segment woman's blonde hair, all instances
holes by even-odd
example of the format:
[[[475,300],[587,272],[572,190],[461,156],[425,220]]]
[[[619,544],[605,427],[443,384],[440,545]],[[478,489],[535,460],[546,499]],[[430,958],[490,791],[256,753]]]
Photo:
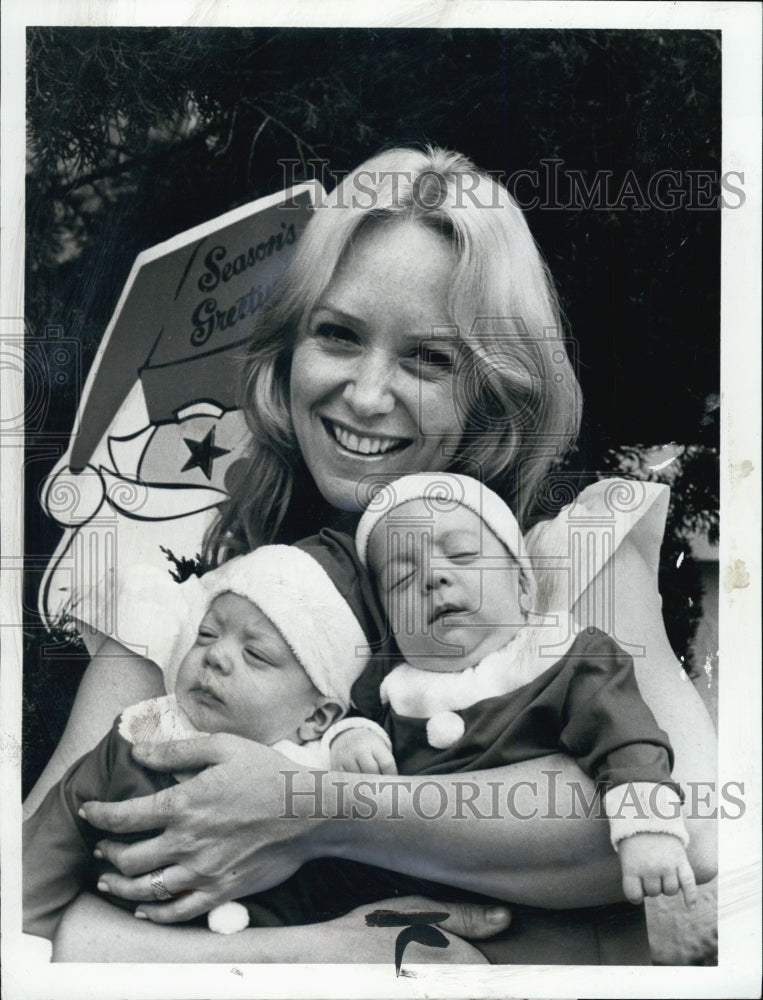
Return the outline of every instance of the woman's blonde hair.
[[[504,188],[460,154],[428,146],[424,149],[394,148],[371,158],[346,177],[317,209],[300,240],[292,263],[261,314],[248,348],[244,369],[242,404],[251,433],[251,447],[229,484],[230,498],[208,535],[205,554],[208,562],[276,540],[291,540],[319,529],[321,524],[302,524],[301,519],[316,513],[321,500],[300,455],[292,425],[289,406],[289,376],[294,343],[330,283],[346,251],[364,229],[391,219],[414,220],[435,230],[451,243],[456,253],[449,308],[463,351],[454,385],[466,428],[451,469],[478,477],[502,495],[525,527],[542,479],[576,439],[580,417],[580,390],[564,346],[560,312],[550,276],[521,211]],[[295,497],[295,477],[306,479]]]

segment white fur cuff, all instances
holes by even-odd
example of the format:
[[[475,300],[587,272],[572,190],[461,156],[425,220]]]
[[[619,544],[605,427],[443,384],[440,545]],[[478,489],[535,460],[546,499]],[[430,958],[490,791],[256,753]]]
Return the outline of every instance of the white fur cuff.
[[[610,839],[616,852],[620,841],[640,833],[664,833],[677,837],[686,848],[689,838],[682,818],[680,797],[671,786],[649,782],[630,782],[606,791],[603,801],[605,811],[610,822]]]
[[[373,721],[359,716],[352,716],[354,717],[345,718],[330,727],[323,736],[323,741],[324,745],[327,750],[338,735],[348,730],[355,729],[367,729],[376,733],[383,741],[390,752],[392,752],[392,746],[391,741],[386,731]]]

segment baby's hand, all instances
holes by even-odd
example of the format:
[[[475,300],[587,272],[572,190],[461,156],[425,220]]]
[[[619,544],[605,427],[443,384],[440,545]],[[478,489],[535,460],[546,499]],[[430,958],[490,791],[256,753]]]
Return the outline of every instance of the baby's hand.
[[[662,893],[672,896],[682,889],[685,905],[690,908],[696,904],[697,890],[694,874],[681,841],[677,837],[664,833],[639,833],[619,841],[618,850],[623,878],[622,882],[624,894],[629,901],[635,904],[641,903],[645,896],[657,896]]]
[[[397,769],[392,753],[381,735],[366,727],[345,729],[334,738],[330,745],[330,765],[332,770],[356,773],[397,775]]]

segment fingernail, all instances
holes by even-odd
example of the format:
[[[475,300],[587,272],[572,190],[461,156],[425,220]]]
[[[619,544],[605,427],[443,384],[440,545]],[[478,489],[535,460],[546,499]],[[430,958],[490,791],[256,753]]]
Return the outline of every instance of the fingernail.
[[[97,883],[97,890],[104,892],[108,892],[109,888],[106,882],[100,879]]]
[[[136,918],[140,920],[147,920],[147,916],[143,911],[137,910],[134,913],[135,918]]]
[[[97,859],[103,859],[103,855],[102,851],[98,848],[94,848],[93,856]]]
[[[492,907],[487,910],[487,918],[489,922],[496,923],[504,922],[508,916],[508,912],[506,909],[499,907]]]
[[[81,807],[78,811],[78,816],[81,818],[86,820],[87,818],[84,808]]]

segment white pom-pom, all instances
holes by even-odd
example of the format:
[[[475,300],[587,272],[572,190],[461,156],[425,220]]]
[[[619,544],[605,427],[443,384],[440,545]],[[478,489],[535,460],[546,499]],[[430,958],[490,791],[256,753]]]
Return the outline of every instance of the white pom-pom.
[[[249,915],[245,906],[236,902],[228,902],[216,907],[208,913],[208,926],[211,931],[221,934],[229,934],[236,933],[249,926]]]
[[[426,728],[428,743],[436,749],[445,749],[450,746],[463,736],[465,729],[464,721],[457,713],[449,711],[443,711],[434,715],[428,720]]]

